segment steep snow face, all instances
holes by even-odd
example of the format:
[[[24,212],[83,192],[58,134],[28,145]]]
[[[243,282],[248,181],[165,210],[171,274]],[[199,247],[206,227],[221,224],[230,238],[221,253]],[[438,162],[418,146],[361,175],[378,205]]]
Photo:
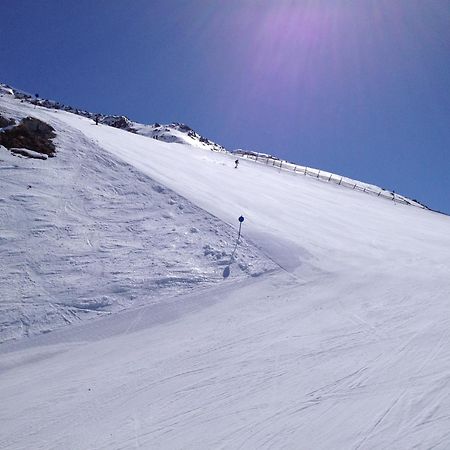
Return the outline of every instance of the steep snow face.
[[[93,294],[109,290],[103,282],[101,251],[109,251],[108,261],[117,254],[117,245],[124,247],[127,258],[135,242],[121,226],[124,216],[112,205],[128,206],[131,223],[136,219],[137,232],[157,217],[143,214],[135,204],[156,205],[173,213],[182,197],[192,209],[193,215],[174,214],[173,223],[189,233],[192,219],[204,216],[207,228],[215,219],[235,226],[238,215],[244,214],[243,235],[258,265],[254,273],[238,267],[245,253],[236,256],[227,279],[222,265],[204,263],[202,270],[215,280],[204,289],[192,289],[169,300],[162,290],[155,300],[146,298],[146,288],[137,290],[144,306],[45,334],[0,345],[0,373],[1,423],[0,448],[315,448],[445,448],[449,447],[450,314],[448,306],[450,287],[450,221],[448,217],[244,159],[235,170],[233,155],[180,144],[170,144],[109,127],[65,112],[34,108],[6,99],[2,106],[17,115],[34,113],[73,143],[50,161],[20,160],[22,174],[15,189],[22,189],[33,166],[61,174],[51,167],[81,149],[76,167],[80,167],[89,152],[105,161],[91,160],[76,183],[68,181],[68,186],[81,186],[83,179],[101,181],[103,174],[89,175],[97,167],[107,175],[101,185],[107,201],[99,201],[101,195],[89,181],[87,194],[76,187],[74,196],[64,193],[64,182],[57,180],[62,199],[70,198],[67,210],[55,204],[51,220],[34,213],[48,225],[61,216],[80,222],[75,230],[61,231],[64,255],[72,238],[76,244],[68,250],[84,252],[59,272],[70,277],[93,261],[99,264],[95,277],[89,277]],[[17,259],[7,253],[16,281],[27,280],[27,243],[35,225],[23,206],[32,204],[23,189],[17,199],[11,196],[14,177],[0,178],[9,197],[2,196],[2,207],[14,200],[16,207],[5,209],[1,252],[18,251]],[[105,275],[111,282],[127,280],[135,264],[145,280],[152,277],[141,270],[144,258],[138,257],[127,267],[119,263],[120,275]],[[188,254],[180,251],[185,241],[180,235],[175,256],[194,273]],[[208,245],[219,248],[199,223],[194,225]],[[98,234],[89,239],[95,251],[85,242],[84,221]],[[161,232],[157,243],[168,248],[171,237]],[[271,267],[271,260],[277,269],[258,277],[246,277]],[[41,196],[51,202],[58,200],[43,187]],[[136,239],[142,247],[150,233],[143,231]],[[40,274],[30,282],[38,286],[48,276]],[[118,301],[127,297],[117,291],[109,294]],[[218,253],[200,247],[207,258]],[[142,192],[139,186],[147,180],[151,188]],[[74,295],[87,290],[85,286],[72,290]],[[126,201],[112,191],[118,186]],[[13,219],[18,210],[25,220]],[[109,243],[103,247],[96,236]],[[174,196],[174,206],[166,201]],[[25,241],[15,238],[17,231]]]
[[[236,246],[237,230],[197,207],[181,196],[108,153],[78,131],[56,120],[58,153],[56,158],[43,162],[13,156],[5,149],[0,149],[0,241],[2,248],[0,263],[0,341],[52,330],[66,324],[128,308],[161,301],[166,298],[220,281],[228,282],[259,274],[276,266],[243,239]],[[4,105],[0,111],[12,116],[34,114],[38,112],[24,105],[17,107]]]

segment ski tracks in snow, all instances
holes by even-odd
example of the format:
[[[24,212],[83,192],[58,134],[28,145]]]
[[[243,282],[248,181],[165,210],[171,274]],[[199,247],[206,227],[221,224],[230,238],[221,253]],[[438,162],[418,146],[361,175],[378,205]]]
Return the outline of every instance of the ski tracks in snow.
[[[3,169],[1,183],[3,197],[0,203],[2,226],[0,237],[4,250],[0,263],[0,307],[3,321],[0,325],[0,341],[52,330],[71,322],[104,315],[119,310],[137,307],[219,282],[232,282],[273,270],[273,264],[243,239],[234,255],[237,263],[233,264],[230,279],[223,280],[223,267],[228,264],[235,241],[235,230],[104,150],[94,141],[85,137],[83,133],[58,122],[58,114],[40,111],[41,115],[57,129],[57,157],[44,161],[30,160],[3,154],[8,163]]]

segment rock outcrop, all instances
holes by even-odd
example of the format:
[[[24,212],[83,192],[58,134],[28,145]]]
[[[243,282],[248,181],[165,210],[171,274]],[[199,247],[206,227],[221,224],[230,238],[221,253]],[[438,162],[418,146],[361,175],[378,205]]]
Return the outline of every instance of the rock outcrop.
[[[14,121],[12,121],[0,116],[0,125],[5,124],[1,126],[0,135],[0,144],[9,149],[27,149],[33,151],[26,154],[22,151],[23,156],[34,157],[33,152],[51,157],[55,156],[56,148],[52,140],[56,136],[53,127],[38,119],[31,117],[24,118],[19,124],[14,126]]]

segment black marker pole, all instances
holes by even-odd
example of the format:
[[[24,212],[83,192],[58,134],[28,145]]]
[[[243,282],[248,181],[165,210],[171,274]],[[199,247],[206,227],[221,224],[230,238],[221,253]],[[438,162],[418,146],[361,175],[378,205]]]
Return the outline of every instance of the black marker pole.
[[[244,222],[244,218],[242,215],[238,218],[239,222],[239,226],[238,241],[239,241],[241,235],[241,231],[242,223]]]

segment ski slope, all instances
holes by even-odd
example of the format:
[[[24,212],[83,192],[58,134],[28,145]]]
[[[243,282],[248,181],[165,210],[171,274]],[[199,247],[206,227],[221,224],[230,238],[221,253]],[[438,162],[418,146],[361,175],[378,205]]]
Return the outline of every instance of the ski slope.
[[[0,238],[4,248],[0,264],[0,341],[51,331],[67,324],[152,302],[213,284],[220,280],[228,281],[260,274],[277,267],[243,239],[233,255],[240,259],[235,265],[231,258],[236,242],[235,230],[207,212],[198,208],[183,197],[106,152],[77,130],[63,125],[64,132],[59,133],[59,155],[44,162],[14,156],[6,149],[0,150],[1,191],[4,199],[0,204]],[[23,105],[16,118],[37,111]],[[233,278],[224,280],[223,271],[233,266]],[[14,117],[14,107],[5,112]]]
[[[28,336],[0,344],[0,448],[106,449],[143,448],[290,448],[294,449],[379,448],[447,448],[450,444],[449,264],[450,224],[449,217],[243,160],[235,170],[232,155],[175,143],[166,143],[102,125],[72,114],[28,105],[3,96],[0,111],[16,118],[31,114],[56,128],[58,157],[44,161],[19,159],[2,150],[0,166],[1,200],[1,313],[11,337],[18,336],[15,313],[23,311],[34,320]],[[238,216],[244,214],[243,237],[233,258]],[[85,309],[93,320],[83,320],[79,311]],[[63,326],[65,316],[72,325]]]

